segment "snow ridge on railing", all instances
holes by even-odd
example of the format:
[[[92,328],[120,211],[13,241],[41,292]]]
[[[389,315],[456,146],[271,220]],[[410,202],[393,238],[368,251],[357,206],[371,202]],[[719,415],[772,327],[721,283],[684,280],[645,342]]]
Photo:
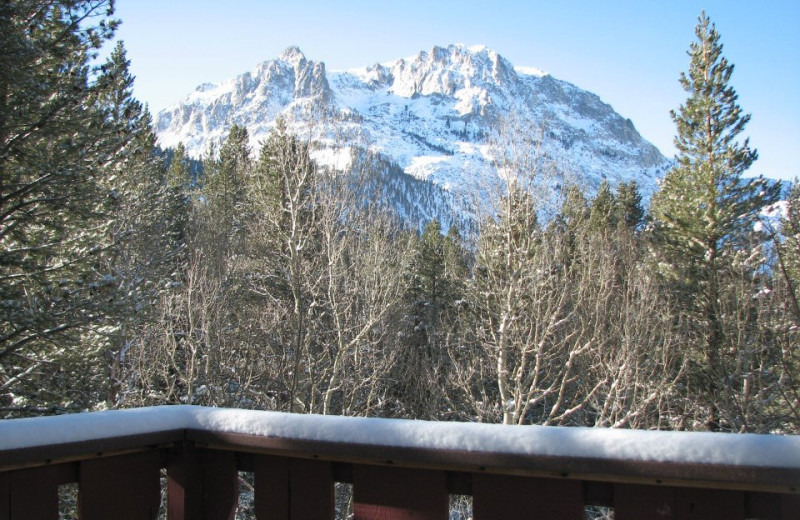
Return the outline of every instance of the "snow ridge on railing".
[[[0,420],[0,451],[46,446],[184,429],[297,440],[378,446],[546,457],[575,458],[638,462],[655,462],[800,469],[800,436],[623,430],[578,427],[522,426],[291,414],[272,412],[179,405],[73,414],[54,417]]]

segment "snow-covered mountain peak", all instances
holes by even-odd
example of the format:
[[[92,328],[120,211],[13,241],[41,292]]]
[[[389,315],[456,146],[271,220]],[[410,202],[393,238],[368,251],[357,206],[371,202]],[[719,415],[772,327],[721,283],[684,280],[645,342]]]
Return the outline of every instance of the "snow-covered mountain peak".
[[[522,66],[515,66],[514,70],[520,74],[538,77],[548,76],[550,74],[546,72],[534,67]]]
[[[210,91],[216,88],[218,86],[212,83],[204,83],[200,85],[196,88],[197,93],[198,92],[205,92]]]
[[[496,130],[512,121],[518,134],[527,135],[527,142],[558,171],[559,177],[582,184],[590,194],[603,181],[636,180],[646,194],[655,188],[655,179],[669,164],[659,151],[639,135],[632,122],[622,117],[596,95],[530,67],[516,68],[498,53],[486,47],[457,44],[432,48],[404,58],[346,71],[327,71],[324,63],[308,60],[298,47],[290,47],[277,58],[260,63],[253,71],[212,86],[204,85],[175,106],[156,115],[156,129],[161,146],[173,146],[182,141],[191,155],[200,156],[211,143],[220,144],[233,124],[247,127],[254,147],[267,136],[279,117],[286,121],[290,130],[318,142],[317,160],[340,167],[349,147],[366,148],[413,177],[454,193],[504,180],[493,161],[505,137]]]
[[[390,71],[394,79],[392,92],[400,96],[409,97],[416,95],[429,95],[438,94],[448,96],[454,96],[458,90],[474,88],[485,90],[493,86],[501,86],[514,81],[511,64],[495,52],[483,46],[466,47],[460,43],[446,47],[435,46],[429,51],[422,51],[413,56],[399,60],[390,64]]]
[[[291,64],[295,68],[299,68],[306,60],[306,58],[302,51],[296,46],[291,46],[286,49],[279,55],[278,60],[286,62]]]

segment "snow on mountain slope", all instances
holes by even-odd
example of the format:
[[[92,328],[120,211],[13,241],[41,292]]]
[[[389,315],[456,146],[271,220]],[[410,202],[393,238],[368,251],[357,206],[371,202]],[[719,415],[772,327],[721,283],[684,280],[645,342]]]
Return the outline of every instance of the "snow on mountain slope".
[[[655,180],[670,164],[657,149],[638,134],[632,122],[620,116],[597,96],[535,69],[515,66],[488,48],[455,45],[440,47],[399,60],[348,71],[326,71],[325,64],[308,60],[297,47],[290,47],[276,59],[263,62],[252,71],[216,85],[203,85],[175,106],[156,115],[156,129],[161,146],[169,147],[183,141],[191,155],[200,156],[211,143],[220,144],[233,123],[247,127],[255,149],[282,116],[292,131],[320,144],[315,156],[320,163],[341,167],[347,163],[353,148],[370,149],[418,180],[432,182],[440,189],[461,196],[474,186],[494,182],[501,174],[491,160],[497,155],[497,129],[513,121],[517,132],[529,135],[529,146],[535,147],[559,169],[559,178],[582,184],[590,194],[605,177],[613,184],[625,180],[636,180],[647,197],[655,187]]]

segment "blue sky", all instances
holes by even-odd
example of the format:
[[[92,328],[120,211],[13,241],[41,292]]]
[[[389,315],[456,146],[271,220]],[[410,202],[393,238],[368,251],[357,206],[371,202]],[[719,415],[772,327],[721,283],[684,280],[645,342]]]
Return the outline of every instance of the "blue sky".
[[[687,98],[678,82],[679,73],[688,68],[687,52],[700,11],[704,9],[721,34],[725,56],[736,66],[731,82],[739,95],[740,107],[753,118],[745,132],[761,157],[748,173],[788,179],[800,176],[800,41],[800,0],[720,0],[701,2],[689,0],[528,1],[418,0],[374,2],[363,0],[342,1],[202,0],[117,0],[117,15],[123,22],[117,36],[125,42],[136,80],[135,95],[155,112],[175,103],[201,83],[220,81],[252,69],[257,63],[277,57],[287,46],[298,45],[309,60],[324,61],[329,70],[354,68],[409,56],[437,45],[456,43],[487,45],[517,66],[535,67],[599,95],[618,112],[633,121],[640,133],[672,158],[675,128],[669,114]]]

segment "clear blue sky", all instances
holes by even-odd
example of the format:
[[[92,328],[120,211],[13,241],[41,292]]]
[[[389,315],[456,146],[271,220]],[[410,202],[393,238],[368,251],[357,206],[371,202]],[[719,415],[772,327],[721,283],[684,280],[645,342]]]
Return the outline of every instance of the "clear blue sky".
[[[671,158],[675,152],[672,142],[675,131],[670,114],[686,97],[678,82],[679,73],[688,68],[687,52],[698,16],[703,8],[720,31],[725,55],[736,67],[732,79],[742,109],[753,117],[745,132],[761,156],[749,173],[789,179],[800,175],[800,38],[800,0],[716,0],[703,2],[688,0],[639,0],[489,1],[457,0],[352,1],[192,0],[117,0],[117,16],[124,22],[117,34],[125,43],[136,79],[135,95],[155,112],[175,103],[201,83],[221,81],[252,69],[257,63],[277,57],[287,46],[298,45],[309,60],[324,61],[329,70],[354,68],[409,56],[437,45],[456,43],[487,45],[517,66],[533,66],[595,93],[624,116],[632,119],[640,133]]]

